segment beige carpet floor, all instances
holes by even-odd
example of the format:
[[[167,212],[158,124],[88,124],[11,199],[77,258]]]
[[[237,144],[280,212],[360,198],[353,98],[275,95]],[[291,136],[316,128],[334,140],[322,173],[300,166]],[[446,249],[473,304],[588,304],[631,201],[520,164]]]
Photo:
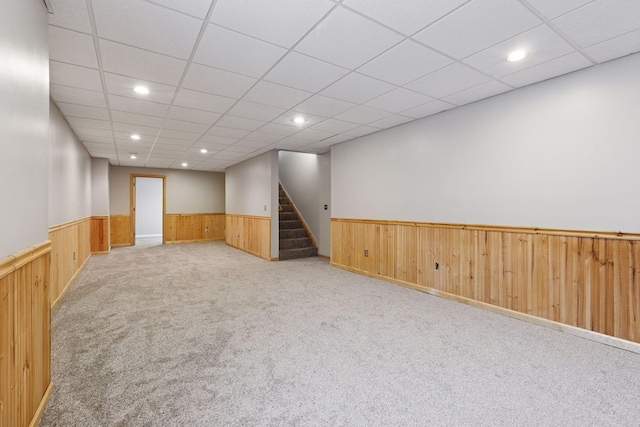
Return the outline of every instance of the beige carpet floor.
[[[52,315],[52,370],[54,389],[40,426],[420,426],[424,425],[523,426],[571,426],[640,425],[640,359],[639,355],[330,267],[325,259],[315,258],[270,263],[229,247],[221,242],[114,249],[110,254],[92,257]]]

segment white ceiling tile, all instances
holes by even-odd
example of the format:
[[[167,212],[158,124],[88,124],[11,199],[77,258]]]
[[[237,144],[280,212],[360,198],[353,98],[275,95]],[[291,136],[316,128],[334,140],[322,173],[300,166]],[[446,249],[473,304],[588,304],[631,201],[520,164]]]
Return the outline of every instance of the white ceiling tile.
[[[186,65],[185,61],[148,51],[139,49],[102,39],[99,41],[104,71],[125,75],[152,82],[156,82],[174,86],[178,84]]]
[[[163,119],[159,117],[126,112],[112,110],[111,112],[113,121],[116,122],[126,123],[150,127],[156,128],[160,128],[162,124]]]
[[[556,0],[528,0],[528,3],[547,18],[552,19],[585,5],[594,1],[595,0],[564,0],[560,1]]]
[[[102,120],[109,120],[109,115],[107,109],[80,105],[75,104],[61,103],[57,103],[58,108],[59,108],[65,117],[75,117],[95,119]]]
[[[201,19],[205,18],[213,0],[148,0],[154,3],[183,12],[183,13],[194,16]]]
[[[553,20],[555,25],[568,36],[582,47],[588,47],[635,30],[640,29],[640,2],[636,0],[600,0]]]
[[[50,87],[50,95],[54,101],[97,107],[102,108],[106,108],[106,103],[104,95],[102,92],[98,92],[76,88],[51,84]]]
[[[388,117],[378,120],[374,122],[370,123],[371,126],[383,129],[389,128],[415,120],[412,118],[399,115],[393,115]]]
[[[354,69],[378,55],[402,40],[402,36],[353,12],[343,8],[337,8],[322,22],[297,45],[295,50],[340,66],[350,69]]]
[[[84,146],[89,150],[93,149],[96,150],[106,150],[113,149],[113,141],[106,143],[98,143],[92,142],[82,141]]]
[[[358,125],[356,124],[334,119],[328,119],[311,127],[311,129],[323,131],[331,133],[341,133],[358,127]]]
[[[289,137],[285,138],[275,144],[276,148],[294,148],[310,144],[312,141],[294,136]]]
[[[224,150],[223,149],[223,153],[225,152],[230,153],[228,152],[235,153],[250,153],[257,150],[253,147],[246,147],[235,144],[228,147]]]
[[[365,125],[388,116],[391,115],[390,113],[365,106],[360,105],[350,110],[335,117],[337,119],[355,123]],[[348,131],[344,133],[348,133]]]
[[[218,0],[211,21],[220,25],[284,47],[290,48],[316,24],[335,4],[326,0],[305,1],[293,0],[277,0],[246,2],[234,0]]]
[[[254,120],[252,119],[233,116],[228,115],[224,115],[217,123],[219,126],[248,131],[255,131],[266,123],[265,121]]]
[[[209,129],[210,125],[197,123],[178,120],[170,119],[166,119],[165,123],[163,128],[169,130],[183,131],[186,132],[201,134],[205,132]]]
[[[159,138],[154,146],[154,150],[153,152],[157,155],[165,154],[166,155],[171,154],[175,154],[175,152],[183,152],[189,147],[193,145],[193,141],[183,140],[177,140],[169,138]]]
[[[201,140],[197,141],[193,146],[199,149],[200,148],[206,148],[209,152],[214,153],[221,150],[234,143],[238,141],[234,139],[231,143],[227,144],[223,144],[204,142]]]
[[[131,143],[139,144],[143,146],[150,144],[152,145],[155,140],[157,135],[157,131],[149,134],[141,133],[140,132],[124,131],[119,130],[114,132],[116,140],[127,141]],[[131,134],[136,133],[142,138],[139,140],[131,140]],[[148,128],[142,128],[147,132]],[[114,127],[120,127],[115,125],[114,125]]]
[[[296,127],[290,126],[274,123],[268,123],[258,130],[263,133],[267,133],[275,135],[283,136],[287,136],[291,135],[300,131],[300,129]]]
[[[448,55],[461,59],[541,24],[540,19],[518,2],[511,0],[483,0],[468,3],[449,15],[417,34],[414,38]]]
[[[356,73],[352,73],[333,84],[321,92],[323,95],[358,104],[363,103],[382,94],[393,90],[396,86]]]
[[[451,109],[457,106],[442,101],[436,100],[427,104],[402,112],[402,115],[408,116],[416,119],[436,114],[443,111]]]
[[[421,94],[402,88],[398,88],[371,100],[366,103],[367,106],[394,113],[398,113],[405,110],[413,108],[431,101],[434,99],[431,97]]]
[[[335,132],[327,132],[308,128],[303,130],[295,135],[297,138],[306,139],[310,141],[320,141],[326,139],[335,135]]]
[[[108,138],[112,139],[113,135],[111,131],[112,130],[108,130],[91,128],[74,127],[73,129],[76,134],[80,140],[88,140],[93,137]]]
[[[113,145],[113,138],[112,136],[106,137],[90,135],[84,134],[83,137],[78,136],[80,140],[84,143],[101,144],[109,144]]]
[[[640,30],[637,30],[609,40],[608,40],[585,49],[585,52],[598,62],[604,62],[640,51]]]
[[[285,137],[282,135],[278,135],[260,132],[253,132],[245,137],[241,142],[245,141],[267,143],[273,143]],[[241,145],[252,146],[251,144],[242,143]]]
[[[209,135],[213,135],[222,137],[239,139],[244,137],[251,132],[243,130],[225,127],[217,125],[211,128],[207,133]]]
[[[261,80],[244,96],[244,100],[283,108],[287,109],[291,108],[310,96],[311,96],[311,93]]]
[[[191,109],[177,106],[172,106],[170,111],[167,117],[173,119],[204,124],[211,125],[217,120],[221,117],[221,114],[200,110]]]
[[[51,60],[49,64],[50,82],[52,84],[56,84],[101,92],[103,90],[100,75],[98,70],[83,67],[59,62]]]
[[[149,159],[149,160],[145,165],[146,167],[155,168],[168,168],[172,162],[172,160],[153,159]]]
[[[324,117],[332,117],[349,109],[355,106],[355,104],[319,95],[314,95],[297,106],[292,110]]]
[[[141,150],[147,150],[151,149],[154,145],[154,140],[150,139],[146,141],[142,140],[133,140],[129,138],[116,138],[116,144],[119,146],[124,146],[134,148]]]
[[[203,23],[202,21],[148,2],[137,0],[92,0],[97,32],[99,37],[183,59],[188,59]]]
[[[256,83],[257,79],[218,69],[197,64],[191,64],[184,81],[182,87],[206,92],[229,97],[241,97]]]
[[[109,103],[112,110],[116,110],[160,117],[164,117],[170,105],[146,101],[132,98],[113,95],[108,95]]]
[[[91,25],[86,0],[50,0],[55,13],[47,15],[49,24],[87,33],[92,33]]]
[[[233,105],[235,101],[234,99],[211,94],[184,89],[181,89],[175,99],[174,105],[190,108],[208,111],[216,113],[224,113]]]
[[[581,54],[576,52],[564,56],[526,69],[503,77],[499,80],[516,87],[521,87],[584,68],[593,64]]]
[[[475,87],[462,91],[450,96],[443,98],[444,101],[450,103],[458,105],[458,106],[470,103],[502,93],[506,92],[512,89],[512,88],[500,82],[494,81],[490,81]]]
[[[410,35],[423,28],[444,16],[468,0],[397,0],[393,1],[383,0],[346,0],[344,4],[366,15],[407,35]]]
[[[329,85],[348,73],[348,70],[295,52],[291,52],[281,61],[265,76],[265,80],[289,86],[310,92],[316,92]]]
[[[455,63],[413,82],[405,86],[406,88],[426,94],[435,98],[441,98],[460,91],[480,84],[490,80],[490,78],[460,63]]]
[[[452,63],[453,60],[419,44],[411,40],[407,40],[359,68],[357,71],[363,74],[383,80],[398,85],[403,85],[425,75]]]
[[[150,82],[140,79],[109,73],[104,73],[108,93],[116,95],[124,96],[147,101],[170,104],[177,87],[156,83]],[[148,88],[150,93],[145,95],[135,93],[133,88],[137,86],[143,86]]]
[[[232,107],[228,112],[230,115],[268,122],[285,112],[287,110],[280,108],[244,101],[240,101]]]
[[[260,77],[276,63],[287,51],[283,48],[211,24],[206,29],[193,61],[206,65],[253,77]]]
[[[199,139],[202,133],[198,133],[186,132],[174,130],[163,128],[159,135],[160,138],[165,138],[180,139],[190,141],[195,141]]]
[[[78,65],[93,68],[98,68],[98,65],[95,46],[92,36],[61,28],[49,25],[49,58],[56,61]]]
[[[88,128],[108,130],[111,131],[111,123],[107,120],[100,120],[83,118],[73,117],[67,117],[67,120],[72,127]]]
[[[139,134],[143,136],[155,136],[159,133],[160,129],[156,127],[151,127],[142,125],[127,123],[113,122],[113,126],[114,130],[121,133],[126,136],[128,134],[134,133]]]
[[[542,25],[478,53],[467,58],[463,62],[481,71],[494,77],[500,77],[565,55],[575,51],[573,47],[548,27],[546,25]],[[506,57],[512,52],[518,50],[525,50],[529,55],[523,60],[515,62],[506,61]]]
[[[380,129],[378,128],[373,127],[369,126],[361,126],[359,127],[354,129],[346,132],[343,134],[352,137],[358,137],[380,131]]]
[[[343,135],[336,135],[332,137],[326,139],[313,145],[318,146],[323,145],[328,147],[329,146],[333,145],[353,139],[354,137],[347,135],[341,134]]]

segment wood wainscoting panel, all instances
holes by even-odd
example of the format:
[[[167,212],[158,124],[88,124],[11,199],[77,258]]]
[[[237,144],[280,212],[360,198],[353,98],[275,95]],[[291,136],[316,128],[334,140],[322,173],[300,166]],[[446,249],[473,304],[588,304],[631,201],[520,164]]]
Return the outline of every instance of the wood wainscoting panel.
[[[632,233],[580,231],[563,230],[528,228],[367,220],[331,219],[331,264],[423,290],[437,290],[437,294],[486,304],[630,341],[640,343],[640,235]]]
[[[165,243],[171,243],[206,241],[224,240],[225,220],[225,213],[197,213],[195,214],[169,214],[165,215]]]
[[[92,216],[90,222],[90,245],[91,245],[90,249],[91,253],[105,253],[109,252],[110,246],[110,221],[109,216]]]
[[[85,218],[54,226],[49,227],[49,239],[51,242],[51,258],[50,299],[53,307],[58,302],[67,289],[72,280],[91,255],[91,243],[92,221],[91,217]]]
[[[51,242],[48,241],[19,253],[0,262],[2,274],[0,278],[0,426],[28,426],[37,422],[50,390],[51,376],[50,353],[50,292],[49,288],[51,253]],[[13,268],[6,268],[9,264]]]
[[[226,224],[225,228],[226,232],[225,242],[231,246],[268,260],[271,260],[271,217],[266,217],[252,216],[232,214],[226,214],[225,217]]]
[[[134,244],[131,240],[132,233],[131,228],[131,216],[128,214],[120,214],[116,215],[110,215],[110,243],[111,247],[126,246],[130,246]]]

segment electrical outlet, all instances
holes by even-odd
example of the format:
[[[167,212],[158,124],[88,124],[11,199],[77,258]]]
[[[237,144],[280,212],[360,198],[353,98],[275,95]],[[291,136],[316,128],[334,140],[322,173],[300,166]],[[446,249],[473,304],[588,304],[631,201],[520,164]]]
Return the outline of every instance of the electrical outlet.
[[[209,232],[209,228],[207,227],[205,227],[205,232],[208,233]]]
[[[73,260],[76,260],[76,252],[73,252]]]
[[[368,250],[365,250],[364,252],[364,256],[367,257],[368,257]]]
[[[439,268],[439,264],[437,261],[435,264],[435,270],[438,270]]]

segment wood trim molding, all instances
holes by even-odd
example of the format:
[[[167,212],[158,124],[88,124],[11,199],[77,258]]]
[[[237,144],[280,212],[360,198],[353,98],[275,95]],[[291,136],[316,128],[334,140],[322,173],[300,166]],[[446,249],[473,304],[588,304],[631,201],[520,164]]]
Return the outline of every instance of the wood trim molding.
[[[0,261],[0,279],[12,272],[45,254],[51,252],[51,240],[47,240],[43,242],[23,250]]]
[[[399,280],[331,262],[331,266],[355,273],[400,285],[409,288],[432,295],[496,313],[552,329],[628,351],[640,354],[640,344],[630,341],[550,320],[482,302],[452,294],[428,287],[424,287],[408,282]]]
[[[246,215],[242,214],[235,214],[225,213],[226,217],[237,217],[248,218],[259,219],[263,220],[266,219],[271,220],[271,217],[269,216]]]
[[[57,231],[74,225],[79,224],[92,218],[92,216],[88,216],[86,217],[63,223],[54,225],[49,227],[48,230],[49,233]]]
[[[314,247],[316,248],[318,247],[316,238],[312,232],[308,225],[304,219],[292,198],[290,196],[283,184],[279,180],[279,184],[282,188],[293,207],[293,208],[301,222],[311,240]]]
[[[45,410],[53,388],[53,383],[54,382],[50,381],[44,395],[41,400],[31,421],[28,427],[37,427],[41,418],[43,415]]]
[[[535,227],[526,227],[495,225],[473,224],[443,223],[390,220],[355,219],[345,218],[331,218],[331,222],[343,222],[373,224],[396,225],[411,225],[419,227],[444,228],[467,230],[489,231],[532,234],[553,235],[572,237],[600,238],[605,239],[632,240],[640,240],[640,233],[632,232],[567,229]]]
[[[205,216],[222,215],[226,215],[224,212],[220,213],[217,212],[213,213],[186,213],[182,212],[180,213],[167,213],[166,216]]]
[[[330,256],[325,255],[321,254],[318,254],[317,256],[324,259],[330,260]]]

